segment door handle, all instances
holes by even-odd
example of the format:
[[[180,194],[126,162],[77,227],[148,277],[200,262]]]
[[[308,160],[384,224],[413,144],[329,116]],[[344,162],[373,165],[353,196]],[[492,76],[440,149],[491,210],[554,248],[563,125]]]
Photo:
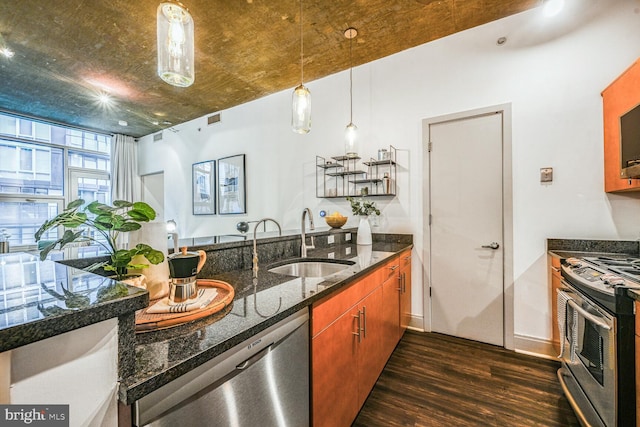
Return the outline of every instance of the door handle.
[[[483,245],[480,247],[484,248],[491,249],[495,250],[499,248],[501,246],[496,242],[492,242],[491,244],[487,245]]]

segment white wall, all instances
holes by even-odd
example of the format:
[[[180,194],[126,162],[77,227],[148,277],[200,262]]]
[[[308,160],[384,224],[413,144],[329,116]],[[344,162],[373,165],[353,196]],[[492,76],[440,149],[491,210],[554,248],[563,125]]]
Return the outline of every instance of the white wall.
[[[421,119],[511,102],[513,115],[514,264],[515,281],[515,334],[546,339],[551,337],[545,246],[546,237],[632,239],[640,238],[640,197],[633,195],[608,195],[603,192],[603,159],[601,91],[640,55],[640,0],[568,0],[563,15],[545,20],[537,8],[354,68],[354,121],[361,131],[361,155],[374,156],[378,148],[391,144],[403,150],[399,152],[398,198],[378,201],[383,213],[379,227],[381,231],[414,233],[413,310],[415,316],[423,316],[422,272],[423,266],[423,180]],[[289,128],[291,91],[285,91],[222,112],[222,122],[208,127],[204,117],[164,132],[163,140],[155,143],[150,135],[140,140],[140,174],[165,171],[165,217],[177,219],[182,237],[235,233],[235,222],[270,216],[280,221],[285,229],[298,229],[302,208],[350,213],[347,202],[315,198],[315,155],[329,156],[343,154],[343,130],[349,120],[348,70],[307,84],[313,96],[312,132],[307,135],[293,134]],[[191,216],[191,163],[242,153],[247,154],[248,184],[248,216]],[[539,168],[554,167],[554,181],[550,186],[539,183]],[[503,47],[495,44],[501,35],[509,39]],[[353,47],[366,50],[366,42]],[[347,223],[356,226],[354,217]]]

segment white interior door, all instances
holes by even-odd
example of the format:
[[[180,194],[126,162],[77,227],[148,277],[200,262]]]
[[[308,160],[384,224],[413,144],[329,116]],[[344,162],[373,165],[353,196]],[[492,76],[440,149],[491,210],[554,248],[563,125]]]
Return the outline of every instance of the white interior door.
[[[141,176],[142,190],[142,200],[151,206],[156,212],[156,219],[160,221],[164,221],[164,175],[163,171],[158,173],[150,174]]]
[[[430,197],[431,311],[432,331],[502,346],[504,341],[503,167],[503,130],[501,113],[493,113],[444,122],[431,124],[429,130],[431,146],[430,159]]]

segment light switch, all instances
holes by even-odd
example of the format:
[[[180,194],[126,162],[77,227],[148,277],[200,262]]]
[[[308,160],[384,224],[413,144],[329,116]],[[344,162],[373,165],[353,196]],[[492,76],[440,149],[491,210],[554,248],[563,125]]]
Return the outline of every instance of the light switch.
[[[553,180],[553,168],[549,167],[545,167],[547,168],[541,168],[540,171],[540,182],[544,183],[547,182],[552,182]]]

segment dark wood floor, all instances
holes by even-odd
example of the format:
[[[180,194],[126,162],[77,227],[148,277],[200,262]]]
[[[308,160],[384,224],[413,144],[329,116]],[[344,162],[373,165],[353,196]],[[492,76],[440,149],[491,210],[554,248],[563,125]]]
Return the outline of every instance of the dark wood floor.
[[[358,427],[425,426],[579,426],[578,422],[560,388],[556,375],[560,363],[520,354],[490,345],[439,334],[407,331],[386,366],[353,425]]]

